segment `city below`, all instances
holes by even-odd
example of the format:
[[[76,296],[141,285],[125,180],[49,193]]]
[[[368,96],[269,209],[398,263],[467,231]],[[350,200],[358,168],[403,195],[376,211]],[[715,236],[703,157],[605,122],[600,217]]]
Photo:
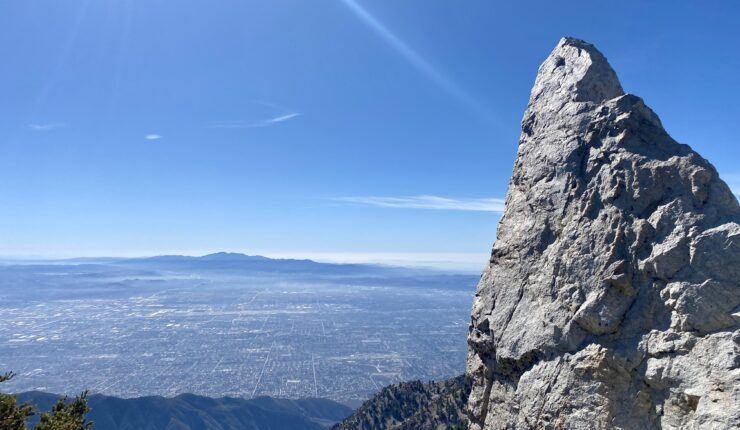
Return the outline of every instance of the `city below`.
[[[439,380],[463,373],[465,364],[468,316],[477,277],[381,266],[320,264],[305,260],[274,260],[230,254],[218,254],[201,258],[177,257],[125,260],[6,263],[0,269],[1,289],[10,293],[0,311],[0,352],[0,369],[17,372],[17,377],[5,384],[4,389],[17,392],[33,390],[70,394],[87,389],[94,393],[126,397],[153,395],[174,396],[182,393],[250,398],[263,395],[287,398],[321,397],[355,406],[388,384],[414,379]]]

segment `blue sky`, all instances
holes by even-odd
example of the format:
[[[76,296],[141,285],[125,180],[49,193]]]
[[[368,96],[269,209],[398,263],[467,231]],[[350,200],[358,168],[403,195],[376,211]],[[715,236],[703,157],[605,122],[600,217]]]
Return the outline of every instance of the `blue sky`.
[[[568,2],[521,2],[413,0],[278,0],[262,1],[69,0],[1,2],[0,15],[0,255],[49,257],[177,253],[198,254],[221,250],[335,260],[448,263],[472,269],[483,267],[490,249],[516,150],[520,122],[538,66],[564,34],[595,43],[616,69],[626,90],[645,98],[677,141],[688,143],[710,160],[735,189],[740,189],[740,153],[736,130],[740,112],[740,39],[738,2]]]

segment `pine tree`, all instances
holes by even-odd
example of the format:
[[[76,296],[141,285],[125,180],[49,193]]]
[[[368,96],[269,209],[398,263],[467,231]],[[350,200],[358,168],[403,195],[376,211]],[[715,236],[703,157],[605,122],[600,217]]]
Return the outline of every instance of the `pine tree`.
[[[27,404],[18,404],[15,397],[16,396],[0,393],[0,430],[26,430],[25,422],[28,417],[33,415],[33,409],[31,405]],[[15,376],[11,371],[0,376],[0,383],[7,381]]]
[[[87,391],[79,395],[70,403],[66,402],[67,398],[59,399],[50,412],[42,413],[39,423],[35,426],[35,430],[87,430],[92,428],[93,423],[86,420],[85,417],[90,410],[86,402]]]
[[[84,392],[68,403],[66,397],[57,401],[50,411],[41,414],[40,420],[33,430],[90,430],[94,424],[86,420],[85,416],[90,410],[87,404],[87,392]],[[34,414],[33,406],[27,403],[18,404],[15,395],[0,393],[0,430],[29,430],[26,424],[26,419]],[[7,381],[16,375],[11,372],[0,375],[0,383]]]

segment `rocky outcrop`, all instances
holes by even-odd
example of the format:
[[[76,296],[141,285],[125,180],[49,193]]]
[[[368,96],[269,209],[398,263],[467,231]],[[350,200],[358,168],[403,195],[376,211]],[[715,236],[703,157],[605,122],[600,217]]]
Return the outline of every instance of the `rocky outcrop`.
[[[677,143],[667,134],[655,113],[638,97],[625,93],[605,57],[587,42],[564,37],[540,68],[523,121],[518,153],[490,262],[480,281],[472,310],[467,371],[473,385],[467,408],[472,429],[539,428],[605,429],[740,428],[740,313],[740,205],[712,165],[686,145]]]
[[[465,406],[470,389],[470,384],[463,375],[444,381],[424,383],[420,381],[405,382],[385,387],[377,394],[341,423],[332,428],[332,430],[462,430],[466,428],[465,417]]]

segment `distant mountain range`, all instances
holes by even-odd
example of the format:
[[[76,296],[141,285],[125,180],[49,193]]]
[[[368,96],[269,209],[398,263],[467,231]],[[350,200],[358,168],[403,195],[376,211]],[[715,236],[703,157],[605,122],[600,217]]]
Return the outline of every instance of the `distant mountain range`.
[[[52,265],[106,265],[135,267],[185,269],[254,271],[275,272],[315,272],[324,274],[333,273],[340,275],[361,273],[376,274],[432,274],[449,273],[460,274],[460,271],[441,270],[425,267],[399,266],[365,263],[333,263],[319,262],[308,259],[282,259],[228,252],[218,252],[201,256],[171,255],[163,255],[144,257],[80,257],[61,259],[10,259],[0,260],[0,264],[8,266],[25,265],[39,266]]]
[[[348,264],[324,263],[306,259],[274,259],[261,256],[253,256],[236,253],[221,252],[197,257],[192,256],[170,255],[116,260],[106,263],[113,266],[155,270],[164,270],[187,273],[192,272],[234,274],[242,275],[277,274],[305,279],[313,279],[320,278],[324,281],[358,284],[373,284],[381,280],[385,281],[392,279],[394,285],[403,286],[433,288],[470,288],[477,283],[479,275],[446,272],[425,268],[402,267],[371,264]]]
[[[298,430],[325,430],[349,415],[353,412],[349,407],[330,400],[322,399],[307,399],[293,400],[259,397],[251,399],[225,398],[212,398],[188,394],[184,394],[173,398],[155,396],[126,399],[101,395],[89,395],[88,402],[91,409],[88,418],[93,421],[95,430]],[[19,402],[29,402],[35,405],[38,410],[49,410],[60,396],[42,392],[28,392],[17,395]]]
[[[155,266],[160,268],[235,271],[267,272],[302,273],[318,272],[323,274],[332,273],[336,274],[375,273],[381,272],[386,273],[403,272],[411,269],[387,266],[364,264],[344,264],[322,263],[307,259],[274,259],[261,256],[254,256],[237,253],[221,252],[200,256],[165,255],[141,258],[122,259],[111,261],[111,263],[133,266]]]
[[[355,285],[387,285],[429,288],[454,289],[472,289],[477,283],[480,275],[436,270],[427,268],[404,267],[373,264],[346,264],[326,263],[305,259],[274,259],[262,256],[253,256],[237,253],[220,252],[201,256],[166,255],[137,258],[122,258],[112,257],[90,258],[85,257],[59,260],[6,260],[1,262],[0,271],[5,273],[5,277],[16,276],[20,273],[27,274],[41,270],[58,271],[58,266],[66,266],[65,272],[80,274],[90,277],[115,275],[132,277],[168,274],[192,274],[236,276],[273,276],[278,275],[285,278]]]

